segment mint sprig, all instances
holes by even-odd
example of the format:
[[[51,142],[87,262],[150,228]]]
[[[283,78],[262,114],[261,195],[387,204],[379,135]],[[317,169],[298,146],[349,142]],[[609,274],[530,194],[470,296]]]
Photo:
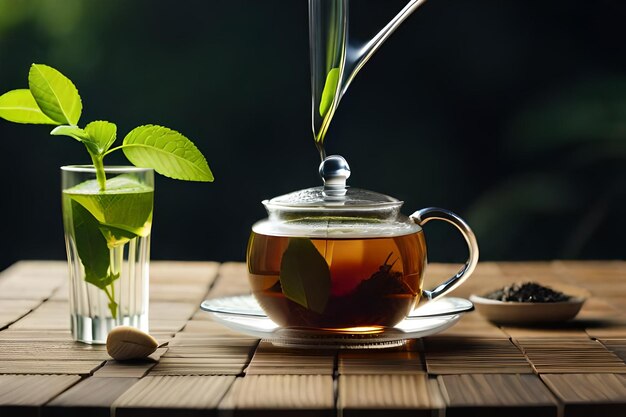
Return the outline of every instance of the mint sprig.
[[[117,138],[117,126],[112,122],[100,120],[89,123],[82,128],[78,125],[83,109],[82,100],[74,83],[53,67],[34,63],[30,69],[28,79],[29,89],[12,90],[0,96],[0,117],[15,123],[56,125],[50,135],[71,137],[85,146],[95,169],[98,189],[102,192],[108,187],[104,167],[104,157],[117,150],[122,150],[130,162],[137,167],[150,168],[163,175],[171,178],[192,181],[213,181],[213,175],[204,156],[190,140],[180,133],[165,127],[154,125],[139,126],[127,134],[120,146],[112,148]],[[109,301],[108,305],[113,318],[117,318],[118,306],[115,300],[115,281],[120,277],[119,268],[112,268],[110,251],[133,238],[145,235],[144,225],[151,221],[152,194],[125,193],[120,195],[99,193],[108,198],[94,199],[75,194],[71,200],[71,211],[77,250],[85,271],[85,281],[99,288],[105,292]],[[118,176],[108,181],[109,191],[124,187],[124,177]]]
[[[42,64],[33,64],[30,69],[28,79],[29,89],[12,90],[0,96],[0,117],[12,122],[30,124],[43,124],[58,125],[50,133],[56,136],[69,136],[84,144],[95,168],[99,186],[102,191],[106,188],[106,179],[103,158],[114,151],[122,150],[132,164],[139,167],[154,169],[157,173],[171,178],[192,181],[211,182],[214,178],[204,156],[190,140],[177,131],[157,125],[145,125],[135,128],[125,137],[121,146],[111,148],[117,137],[117,128],[114,123],[106,121],[93,121],[81,129],[78,125],[82,111],[82,100],[74,83],[56,69]]]

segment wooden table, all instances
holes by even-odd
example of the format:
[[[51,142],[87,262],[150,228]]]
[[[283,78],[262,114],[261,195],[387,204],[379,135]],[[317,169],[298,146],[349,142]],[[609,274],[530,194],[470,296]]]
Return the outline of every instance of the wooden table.
[[[72,342],[69,333],[66,266],[64,262],[27,261],[15,264],[0,275],[0,416],[152,416],[206,415],[383,416],[402,415],[489,416],[493,415],[574,416],[626,416],[626,262],[483,263],[456,295],[465,297],[474,292],[483,293],[514,281],[535,280],[545,284],[564,283],[588,289],[592,295],[575,321],[555,328],[496,327],[476,313],[466,314],[457,325],[438,335],[410,342],[405,347],[382,350],[311,351],[280,348],[224,329],[197,308],[203,298],[247,292],[245,266],[239,263],[187,262],[153,262],[151,266],[151,331],[161,341],[170,340],[169,347],[158,350],[151,361],[121,364],[109,358],[103,346],[91,346]],[[427,279],[433,283],[456,270],[454,265],[430,264]]]

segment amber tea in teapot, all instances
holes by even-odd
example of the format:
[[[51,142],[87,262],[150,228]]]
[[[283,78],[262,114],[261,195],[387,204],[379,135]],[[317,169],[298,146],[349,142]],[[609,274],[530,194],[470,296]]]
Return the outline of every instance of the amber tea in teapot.
[[[311,244],[328,265],[330,276],[330,287],[322,290],[328,292],[327,298],[316,305],[305,306],[287,297],[281,284],[281,264],[286,265],[283,256],[290,256],[289,247],[294,245],[294,239],[304,239],[297,237],[268,236],[253,232],[250,239],[248,258],[249,278],[252,291],[264,310],[280,326],[340,329],[347,328],[376,328],[392,326],[407,316],[421,296],[422,275],[426,260],[426,249],[422,231],[399,236],[376,238],[310,239]]]

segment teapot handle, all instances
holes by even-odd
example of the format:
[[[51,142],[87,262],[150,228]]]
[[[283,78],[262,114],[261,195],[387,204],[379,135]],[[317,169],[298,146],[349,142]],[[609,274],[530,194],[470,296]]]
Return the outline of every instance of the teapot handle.
[[[468,258],[464,266],[451,278],[431,290],[424,290],[423,293],[428,300],[432,300],[445,294],[451,291],[463,283],[473,272],[477,264],[479,256],[479,251],[477,241],[473,232],[467,223],[461,218],[453,212],[439,208],[431,207],[418,210],[409,217],[417,224],[422,226],[431,220],[442,220],[452,224],[461,232],[468,246],[469,252]]]

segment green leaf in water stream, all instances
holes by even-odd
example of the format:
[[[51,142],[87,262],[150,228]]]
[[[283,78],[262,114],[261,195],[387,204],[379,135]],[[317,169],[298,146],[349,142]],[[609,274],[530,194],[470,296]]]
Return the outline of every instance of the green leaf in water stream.
[[[280,271],[280,281],[283,293],[287,298],[317,313],[324,313],[330,295],[331,281],[330,269],[325,259],[319,252],[310,239],[306,238],[289,238],[288,246],[282,256]]]
[[[320,117],[324,117],[330,109],[332,105],[336,92],[339,80],[340,72],[339,68],[332,68],[327,75],[327,76],[320,101],[319,108]]]

